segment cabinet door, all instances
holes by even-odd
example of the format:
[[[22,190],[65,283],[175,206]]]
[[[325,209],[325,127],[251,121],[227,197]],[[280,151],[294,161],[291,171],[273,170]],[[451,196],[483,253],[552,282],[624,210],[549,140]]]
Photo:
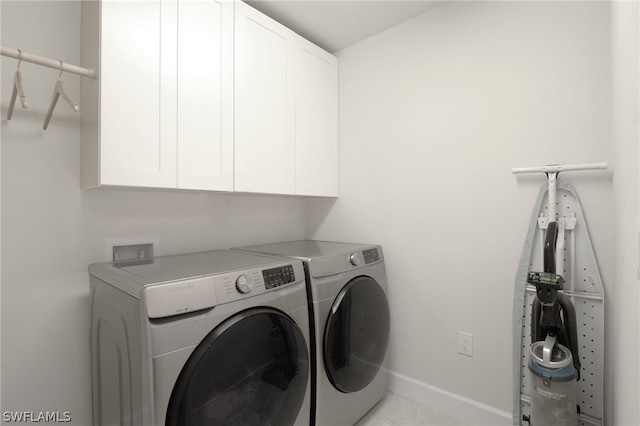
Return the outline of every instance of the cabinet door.
[[[293,57],[294,33],[281,25],[241,2],[237,2],[235,12],[235,35],[236,39],[235,64],[235,191],[293,194],[295,190],[295,145]]]
[[[175,29],[177,23],[175,1],[102,1],[101,6],[100,111],[100,183],[106,185],[119,185],[153,187],[176,187],[175,102]]]
[[[298,39],[296,53],[296,95],[295,100],[296,110],[295,119],[296,161],[296,194],[314,196],[338,196],[339,188],[338,85],[338,62],[336,57],[303,39]]]
[[[214,0],[180,0],[178,4],[178,95],[177,118],[178,156],[178,187],[188,189],[233,191],[233,3],[228,1],[223,2]]]

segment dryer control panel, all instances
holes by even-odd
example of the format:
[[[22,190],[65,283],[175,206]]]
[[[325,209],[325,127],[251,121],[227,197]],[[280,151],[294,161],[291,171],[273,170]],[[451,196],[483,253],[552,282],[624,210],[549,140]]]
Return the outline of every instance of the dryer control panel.
[[[359,266],[364,263],[366,265],[379,261],[380,257],[377,248],[372,249],[364,250],[352,253],[349,255],[348,259],[351,265],[355,266]]]
[[[380,260],[379,251],[375,248],[373,249],[364,250],[363,249],[362,254],[365,264],[369,264]]]
[[[309,272],[312,277],[325,277],[329,275],[334,275],[360,268],[383,262],[384,258],[382,251],[382,247],[378,246],[373,246],[368,248],[366,247],[361,250],[354,250],[330,256],[322,256],[312,259],[309,263]]]
[[[358,268],[369,266],[378,263],[383,262],[384,258],[381,246],[373,246],[369,248],[366,247],[360,250],[354,250],[330,256],[323,256],[312,259],[309,265],[309,269],[311,277],[320,277],[338,274]]]

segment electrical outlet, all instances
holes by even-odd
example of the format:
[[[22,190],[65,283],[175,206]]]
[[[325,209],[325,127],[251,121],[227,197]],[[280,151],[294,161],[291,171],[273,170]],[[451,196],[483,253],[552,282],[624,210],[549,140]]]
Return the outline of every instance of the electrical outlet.
[[[470,357],[473,356],[473,338],[472,334],[458,331],[458,353],[465,355]]]

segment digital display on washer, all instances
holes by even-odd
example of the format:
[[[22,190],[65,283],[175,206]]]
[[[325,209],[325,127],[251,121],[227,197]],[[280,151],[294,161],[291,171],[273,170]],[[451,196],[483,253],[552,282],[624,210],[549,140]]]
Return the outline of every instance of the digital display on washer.
[[[284,266],[262,271],[263,277],[265,284],[266,289],[270,289],[284,285],[295,281],[295,276],[292,264]]]
[[[369,264],[377,261],[380,259],[379,256],[378,250],[374,248],[375,249],[363,250],[363,252],[362,252],[365,263],[365,264]]]

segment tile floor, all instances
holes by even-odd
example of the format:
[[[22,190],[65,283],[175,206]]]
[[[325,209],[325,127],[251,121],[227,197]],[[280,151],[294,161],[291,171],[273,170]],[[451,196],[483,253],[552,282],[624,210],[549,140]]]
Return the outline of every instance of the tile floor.
[[[411,425],[420,426],[465,426],[465,423],[458,420],[429,407],[426,407],[389,392],[384,399],[379,403],[362,419],[354,426],[386,426],[390,425],[401,426],[407,426]]]

